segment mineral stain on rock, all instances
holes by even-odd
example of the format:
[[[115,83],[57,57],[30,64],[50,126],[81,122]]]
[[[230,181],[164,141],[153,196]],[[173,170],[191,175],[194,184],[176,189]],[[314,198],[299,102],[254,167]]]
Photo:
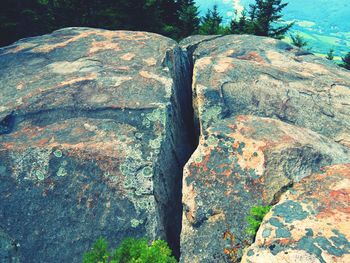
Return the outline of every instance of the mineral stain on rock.
[[[24,40],[0,49],[1,75],[0,90],[0,157],[1,163],[0,180],[0,227],[20,244],[17,255],[22,262],[80,262],[83,252],[87,250],[98,237],[105,236],[114,247],[123,239],[130,236],[167,240],[178,258],[179,254],[182,209],[181,198],[182,168],[195,147],[193,133],[191,83],[188,58],[175,41],[150,33],[102,30],[85,28],[68,28],[56,31],[49,35]]]
[[[348,139],[350,132],[350,74],[330,63],[280,41],[257,36],[192,36],[179,43],[155,34],[144,32],[114,31],[86,28],[65,28],[48,35],[21,40],[0,50],[0,227],[0,262],[80,262],[82,255],[98,237],[105,236],[114,247],[127,236],[166,239],[181,262],[350,262],[349,210],[350,158]],[[273,208],[266,216],[255,238],[248,234],[246,217],[252,206],[273,204]]]

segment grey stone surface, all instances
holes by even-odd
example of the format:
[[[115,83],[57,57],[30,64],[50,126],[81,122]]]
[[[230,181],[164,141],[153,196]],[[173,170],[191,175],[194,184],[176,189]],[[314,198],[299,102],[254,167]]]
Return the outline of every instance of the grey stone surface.
[[[176,253],[179,248],[179,234],[181,226],[181,189],[182,167],[187,160],[194,146],[189,129],[192,124],[189,65],[187,58],[175,41],[155,34],[143,32],[111,31],[85,28],[66,28],[44,36],[25,39],[0,50],[0,221],[7,233],[21,244],[20,253],[22,262],[80,262],[83,254],[99,236],[106,237],[114,247],[125,237],[138,237],[161,238],[167,240]]]

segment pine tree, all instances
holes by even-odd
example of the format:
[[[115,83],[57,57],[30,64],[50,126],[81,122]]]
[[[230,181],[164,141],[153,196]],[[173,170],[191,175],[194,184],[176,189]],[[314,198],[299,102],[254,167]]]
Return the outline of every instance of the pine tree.
[[[308,42],[304,40],[304,38],[298,33],[295,35],[290,35],[292,42],[292,44],[300,48],[305,48],[308,44]]]
[[[334,60],[334,49],[330,49],[327,54],[326,59],[330,60]]]
[[[343,57],[342,58],[342,62],[341,66],[345,68],[346,69],[350,70],[350,52],[349,52]]]
[[[282,0],[256,0],[255,6],[256,10],[256,21],[254,30],[256,35],[263,36],[267,36],[279,39],[282,39],[287,31],[290,29],[293,23],[285,25],[274,27],[273,23],[280,21],[282,17],[281,11],[289,4],[287,3],[282,3],[281,4]]]
[[[217,8],[219,7],[216,5],[214,5],[212,9],[208,9],[206,14],[205,15],[202,19],[202,22],[200,26],[200,34],[209,35],[211,35],[220,34],[222,27],[221,29],[221,25],[223,18],[220,14],[219,15]]]
[[[114,30],[136,30],[153,32],[162,34],[176,39],[198,33],[199,22],[198,11],[194,0],[2,0],[0,8],[0,46],[8,44],[20,38],[45,34],[57,29],[65,27],[77,26],[109,29]]]
[[[195,1],[191,0],[184,0],[182,2],[178,13],[179,17],[179,26],[180,36],[181,38],[196,34],[199,32],[199,27],[200,21],[198,8],[195,4]]]
[[[252,25],[248,17],[247,16],[245,10],[241,15],[238,20],[233,19],[231,22],[230,27],[230,33],[235,34],[252,34]],[[237,17],[237,14],[236,15]]]
[[[282,3],[282,0],[255,0],[255,3],[250,5],[249,8],[248,17],[243,17],[237,22],[235,21],[231,22],[231,32],[235,34],[252,34],[260,36],[266,36],[275,38],[282,39],[287,32],[293,25],[292,23],[285,25],[275,26],[276,22],[280,22],[282,15],[282,11],[289,3]]]

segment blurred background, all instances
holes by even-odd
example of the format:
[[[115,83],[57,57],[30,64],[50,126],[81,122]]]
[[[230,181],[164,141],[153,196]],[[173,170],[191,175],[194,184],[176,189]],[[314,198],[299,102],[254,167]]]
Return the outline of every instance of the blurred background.
[[[270,3],[276,6],[289,3],[278,11],[278,19],[269,21],[273,25],[285,25],[294,24],[282,35],[285,41],[293,43],[292,36],[297,37],[301,46],[321,56],[326,56],[331,50],[335,60],[339,60],[349,52],[350,46],[350,0],[219,0],[215,1],[201,0],[69,0],[1,0],[0,15],[0,46],[8,45],[19,39],[48,33],[63,27],[84,26],[117,30],[139,30],[159,33],[177,40],[195,34],[221,34],[244,33],[259,34],[254,31],[234,29],[240,26],[231,21],[238,21],[244,13],[249,19],[252,5],[257,5],[261,3]]]

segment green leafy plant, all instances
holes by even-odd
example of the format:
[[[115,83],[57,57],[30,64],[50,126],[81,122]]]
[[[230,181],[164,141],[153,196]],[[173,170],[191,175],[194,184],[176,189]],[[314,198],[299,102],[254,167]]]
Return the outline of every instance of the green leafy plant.
[[[249,235],[255,236],[257,231],[259,228],[263,219],[268,212],[269,212],[272,207],[273,206],[255,206],[251,208],[250,213],[246,218],[247,221],[249,225],[246,231]]]
[[[177,263],[176,259],[171,255],[171,250],[166,242],[162,240],[154,240],[151,244],[145,239],[140,239],[128,238],[123,241],[118,248],[113,251],[109,250],[108,242],[105,239],[101,238],[96,241],[91,250],[85,253],[83,257],[83,263]]]

